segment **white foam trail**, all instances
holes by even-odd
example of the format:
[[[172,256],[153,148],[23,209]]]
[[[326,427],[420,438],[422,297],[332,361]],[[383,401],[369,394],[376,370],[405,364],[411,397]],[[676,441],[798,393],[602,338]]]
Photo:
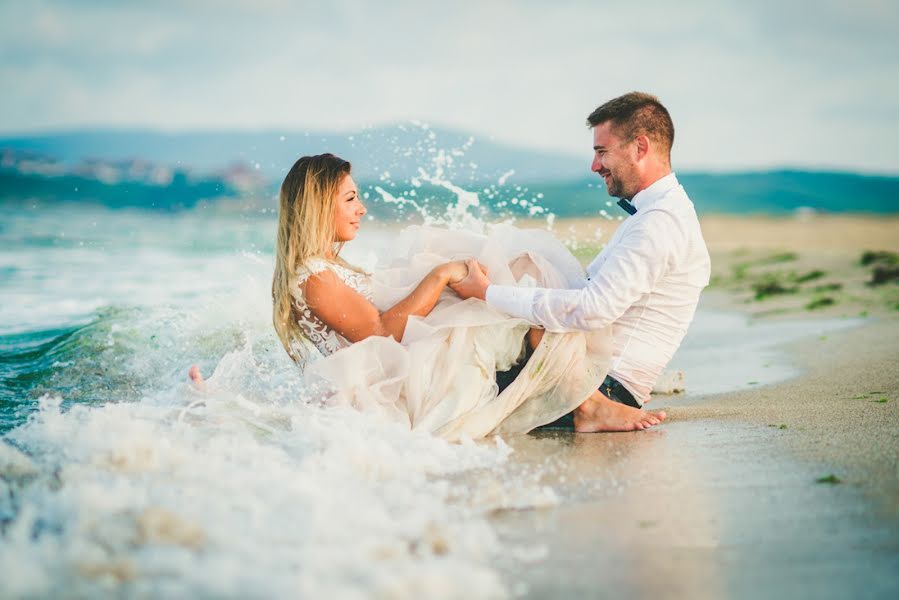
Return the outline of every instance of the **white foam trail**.
[[[487,565],[498,544],[482,513],[465,504],[465,490],[447,478],[467,470],[497,467],[509,453],[504,445],[454,445],[352,412],[322,409],[306,403],[262,404],[220,389],[182,419],[172,405],[162,399],[92,408],[80,406],[61,414],[57,401],[46,399],[39,415],[9,438],[32,452],[37,472],[27,483],[15,483],[18,516],[5,532],[0,550],[0,580],[10,597],[95,597],[116,588],[127,597],[399,597],[504,597],[505,586]]]

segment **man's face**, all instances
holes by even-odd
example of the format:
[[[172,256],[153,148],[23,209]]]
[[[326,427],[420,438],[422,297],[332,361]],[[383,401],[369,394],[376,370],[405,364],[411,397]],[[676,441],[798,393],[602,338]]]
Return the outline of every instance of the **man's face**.
[[[633,140],[624,140],[612,132],[611,122],[605,122],[593,127],[593,135],[594,157],[591,168],[603,178],[610,196],[621,198],[630,199],[639,191],[639,179],[636,158],[633,147]]]

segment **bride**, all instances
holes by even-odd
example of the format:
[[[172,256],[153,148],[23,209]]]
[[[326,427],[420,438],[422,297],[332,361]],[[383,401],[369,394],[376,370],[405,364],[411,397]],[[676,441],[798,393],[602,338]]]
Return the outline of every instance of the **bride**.
[[[318,387],[329,403],[347,405],[451,439],[527,431],[573,412],[576,431],[640,430],[657,424],[665,415],[644,412],[609,401],[596,390],[607,372],[611,349],[610,331],[550,333],[531,328],[526,321],[508,317],[478,299],[462,300],[447,287],[466,278],[469,263],[489,270],[496,283],[566,288],[585,275],[579,264],[563,246],[546,232],[496,226],[487,234],[420,227],[408,227],[397,239],[394,262],[371,275],[340,258],[342,246],[355,238],[366,210],[351,175],[351,164],[331,154],[301,157],[292,167],[281,186],[275,269],[272,286],[274,327],[288,355],[301,366],[308,385]],[[196,365],[189,372],[196,386],[204,383]]]

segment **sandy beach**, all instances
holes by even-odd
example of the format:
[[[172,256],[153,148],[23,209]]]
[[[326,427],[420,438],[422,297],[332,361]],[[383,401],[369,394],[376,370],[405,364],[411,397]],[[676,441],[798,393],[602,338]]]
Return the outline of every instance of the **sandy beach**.
[[[500,511],[493,520],[508,539],[534,547],[533,563],[526,573],[510,567],[509,578],[523,577],[532,598],[602,595],[602,588],[634,598],[660,594],[664,597],[894,597],[899,591],[899,378],[899,287],[894,280],[869,286],[876,266],[895,267],[895,253],[899,248],[899,218],[807,215],[789,218],[714,216],[701,220],[713,261],[713,283],[701,302],[700,314],[717,311],[745,317],[747,329],[733,335],[798,328],[765,365],[729,370],[725,348],[691,348],[693,362],[706,349],[708,362],[720,364],[720,377],[750,377],[759,381],[740,381],[736,391],[708,394],[691,391],[691,370],[686,370],[686,393],[654,396],[651,408],[668,410],[669,421],[649,432],[588,436],[546,431],[513,441],[520,465],[553,464],[545,479],[561,496],[557,507],[532,511]],[[556,230],[573,232],[581,242],[579,255],[593,255],[597,237],[609,239],[616,223],[602,220],[558,222]],[[787,379],[765,385],[765,371],[783,366],[795,370]],[[864,252],[877,253],[862,264]],[[695,375],[716,371],[694,368]]]

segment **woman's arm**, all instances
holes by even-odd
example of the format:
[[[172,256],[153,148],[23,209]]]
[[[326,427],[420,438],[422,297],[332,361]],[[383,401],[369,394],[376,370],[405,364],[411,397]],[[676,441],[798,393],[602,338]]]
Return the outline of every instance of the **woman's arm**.
[[[391,308],[382,313],[363,296],[348,286],[331,270],[326,270],[308,278],[304,285],[304,295],[310,310],[325,324],[353,343],[374,335],[394,337],[399,342],[402,338],[409,316],[425,316],[433,309],[441,293],[448,284],[462,279],[467,273],[467,268],[461,260],[436,267],[420,283],[411,294]]]

